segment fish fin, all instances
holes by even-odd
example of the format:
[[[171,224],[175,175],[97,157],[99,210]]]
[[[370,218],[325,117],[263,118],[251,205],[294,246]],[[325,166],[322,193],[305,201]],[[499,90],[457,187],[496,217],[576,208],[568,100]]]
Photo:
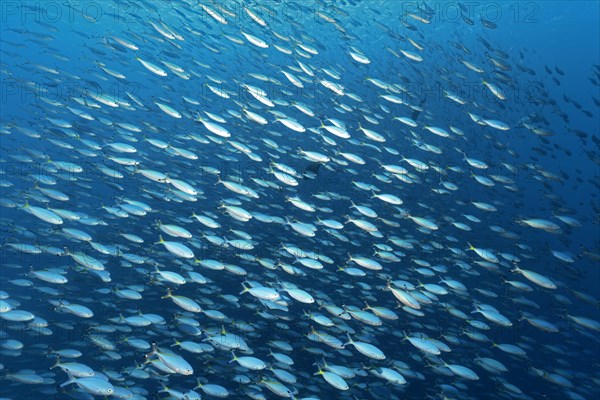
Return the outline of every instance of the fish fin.
[[[60,359],[58,354],[57,353],[55,363],[48,369],[53,369],[59,366],[60,364]]]
[[[67,370],[66,372],[68,376],[68,380],[62,383],[59,387],[62,388],[70,384],[75,383],[76,383],[76,380],[74,376]]]

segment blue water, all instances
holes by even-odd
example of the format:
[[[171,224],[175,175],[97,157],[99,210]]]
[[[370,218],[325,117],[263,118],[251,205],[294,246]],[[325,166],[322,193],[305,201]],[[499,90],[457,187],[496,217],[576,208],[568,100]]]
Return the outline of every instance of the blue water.
[[[477,399],[500,398],[595,399],[599,395],[600,248],[599,212],[600,118],[600,4],[594,1],[508,2],[401,2],[397,1],[265,2],[150,1],[100,2],[4,1],[1,6],[1,247],[0,396],[12,399],[102,397],[85,383],[102,383],[116,398],[216,398],[208,382],[230,398],[411,399]],[[93,369],[96,381],[68,380],[67,366],[53,368],[57,350],[76,349],[80,357],[61,356],[60,363],[77,362]],[[348,337],[378,347],[386,360],[371,359],[352,344],[340,348],[310,339],[313,328],[346,344]],[[236,356],[255,356],[270,367],[257,372],[238,365],[225,345],[224,331],[234,336]],[[333,386],[318,369],[344,375],[335,365],[353,370],[345,391]],[[442,341],[437,355],[428,354],[406,341],[404,335]],[[203,313],[190,312],[166,296],[167,289],[200,305]],[[276,291],[275,302],[242,291],[242,284]],[[191,376],[168,368],[165,353],[191,365]],[[194,252],[188,259],[159,242],[159,235]],[[551,280],[553,289],[515,270],[515,266]],[[511,321],[509,327],[474,309],[492,310]],[[70,311],[69,303],[85,307],[94,313],[89,319]],[[203,351],[194,353],[173,344],[175,340],[193,342]],[[380,368],[395,370],[405,382],[388,382]],[[178,237],[156,221],[189,231],[191,237]],[[44,282],[42,271],[68,278],[66,283]],[[527,355],[511,355],[496,345],[515,344]],[[39,216],[48,208],[62,218],[56,225]],[[505,365],[505,372],[481,364],[484,356]],[[187,282],[179,285],[155,270],[174,272]],[[474,381],[447,365],[467,367],[478,377]],[[321,326],[310,314],[328,316],[333,326]],[[314,302],[302,302],[291,284],[309,294]],[[192,214],[211,217],[219,226],[201,223]],[[124,318],[146,314],[145,327]],[[245,222],[232,206],[241,207],[253,217]],[[93,342],[98,335],[111,342],[112,350]],[[139,293],[140,300],[122,298],[124,289]],[[354,205],[368,206],[377,218],[362,214]],[[161,182],[149,178],[150,170],[166,174]],[[415,217],[434,223],[437,229],[426,229]],[[342,223],[342,229],[325,226],[323,219]],[[277,394],[271,385],[277,381],[288,392]],[[29,312],[21,322],[10,309]],[[532,218],[548,224],[544,230],[533,226]],[[249,112],[263,116],[265,124],[255,122]],[[330,306],[345,307],[345,313],[327,311]],[[291,366],[271,352],[290,356]],[[348,268],[362,270],[362,276],[350,276]],[[207,121],[228,130],[223,136]],[[465,158],[486,162],[481,169]],[[336,125],[350,137],[335,136]],[[495,207],[487,212],[472,202]],[[410,300],[397,298],[403,287]],[[295,376],[287,383],[281,369]],[[401,204],[380,197],[392,194]],[[409,117],[415,126],[397,120]],[[538,321],[552,323],[541,330]]]

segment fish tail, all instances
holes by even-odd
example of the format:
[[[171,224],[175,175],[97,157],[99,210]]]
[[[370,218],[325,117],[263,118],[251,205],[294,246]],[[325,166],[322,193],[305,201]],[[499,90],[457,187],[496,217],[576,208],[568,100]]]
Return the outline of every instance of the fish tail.
[[[56,355],[56,359],[54,363],[50,368],[49,366],[49,369],[53,369],[59,366],[60,366],[60,358],[58,354]]]
[[[354,343],[350,336],[350,335],[347,331],[346,334],[348,341],[342,345],[345,347],[347,345],[352,344]]]

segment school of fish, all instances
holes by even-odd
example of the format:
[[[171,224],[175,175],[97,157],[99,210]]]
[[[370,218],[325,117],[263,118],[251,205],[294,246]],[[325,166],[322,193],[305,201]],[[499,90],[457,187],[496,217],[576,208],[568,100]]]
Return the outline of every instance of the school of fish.
[[[42,12],[45,2],[22,2],[2,26],[1,71],[5,89],[0,136],[2,259],[0,279],[0,399],[214,399],[595,399],[600,395],[600,335],[598,267],[600,260],[598,229],[600,204],[597,194],[576,203],[567,197],[580,186],[599,191],[600,137],[577,127],[578,119],[598,121],[600,66],[590,64],[589,97],[552,96],[565,74],[559,67],[530,68],[531,50],[505,47],[497,39],[506,25],[473,16],[466,5],[457,2],[459,22],[449,27],[438,21],[434,5],[415,1],[410,8],[383,1],[284,2],[183,0],[176,1],[135,0],[119,8],[70,2],[59,5],[70,21],[18,17]],[[565,161],[578,151],[575,170]]]

